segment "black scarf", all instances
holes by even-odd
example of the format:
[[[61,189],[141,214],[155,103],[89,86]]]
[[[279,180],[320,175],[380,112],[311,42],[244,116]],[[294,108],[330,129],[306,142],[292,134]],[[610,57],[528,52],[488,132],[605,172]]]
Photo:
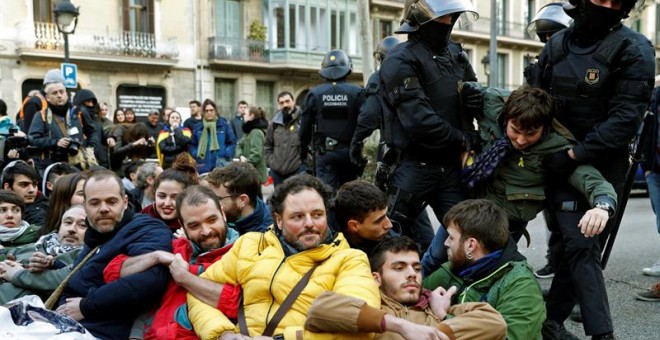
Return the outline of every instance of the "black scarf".
[[[453,26],[452,24],[443,24],[432,20],[422,25],[421,25],[419,29],[411,35],[411,37],[430,48],[435,54],[439,54],[444,53],[448,45]]]
[[[587,0],[580,8],[578,13],[575,17],[575,27],[574,31],[577,39],[585,43],[598,41],[608,34],[613,28],[620,24],[624,14],[623,10],[618,10],[596,5]]]
[[[258,118],[244,123],[242,127],[242,129],[245,134],[249,134],[253,129],[260,129],[265,130],[268,126],[268,121],[262,118]]]
[[[93,228],[90,224],[88,217],[86,220],[87,229],[85,233],[84,240],[85,244],[91,249],[93,249],[97,246],[101,245],[105,243],[111,239],[127,224],[132,221],[134,214],[130,209],[125,209],[122,219],[115,227],[113,231],[106,233],[100,233]]]

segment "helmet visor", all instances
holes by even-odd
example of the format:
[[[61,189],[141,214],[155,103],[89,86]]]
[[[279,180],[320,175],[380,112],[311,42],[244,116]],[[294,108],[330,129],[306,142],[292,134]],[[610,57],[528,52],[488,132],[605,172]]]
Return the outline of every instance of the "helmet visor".
[[[567,15],[564,10],[562,4],[557,3],[553,3],[542,7],[527,27],[527,31],[530,36],[532,36],[537,33],[546,33],[542,31],[544,30],[543,25],[538,23],[543,23],[545,20],[554,22],[564,27],[569,27],[573,19]]]
[[[476,21],[479,17],[472,3],[468,0],[448,0],[444,1],[440,0],[420,0],[411,4],[411,10],[413,11],[416,21],[421,25],[440,17],[457,13],[461,13],[457,21],[459,27],[465,27],[470,25]]]

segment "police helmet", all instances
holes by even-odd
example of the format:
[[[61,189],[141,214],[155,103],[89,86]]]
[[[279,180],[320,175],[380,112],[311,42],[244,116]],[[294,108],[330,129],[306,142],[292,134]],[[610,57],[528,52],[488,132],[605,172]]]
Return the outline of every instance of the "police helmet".
[[[623,11],[623,18],[628,18],[631,11],[637,6],[637,8],[643,8],[643,3],[644,5],[645,0],[621,0],[622,6],[621,10]],[[591,1],[589,0],[569,0],[570,5],[565,7],[566,12],[571,16],[573,16],[572,13],[575,13],[574,10],[579,7],[580,4],[584,4],[585,1]]]
[[[569,26],[572,20],[564,11],[563,4],[561,3],[550,3],[539,10],[527,27],[527,31],[529,35],[539,34],[554,33]]]
[[[322,62],[322,67],[319,72],[322,77],[328,80],[337,80],[345,77],[349,75],[352,71],[352,62],[350,58],[343,50],[336,49],[328,52],[325,56]]]
[[[479,16],[470,0],[406,0],[404,6],[404,15],[399,28],[395,33],[410,33],[418,30],[419,26],[440,17],[451,14],[455,14],[452,20],[452,24],[458,22],[460,27],[464,27],[468,26],[477,20]]]
[[[375,61],[381,62],[390,50],[395,46],[400,43],[399,39],[393,36],[388,36],[381,41],[376,48],[373,54]]]

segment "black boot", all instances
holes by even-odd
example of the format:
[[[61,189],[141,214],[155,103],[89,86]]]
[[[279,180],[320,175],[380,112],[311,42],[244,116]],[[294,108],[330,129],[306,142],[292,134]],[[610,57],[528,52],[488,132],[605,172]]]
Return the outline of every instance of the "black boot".
[[[543,322],[542,331],[542,335],[544,340],[579,340],[579,338],[574,335],[567,330],[566,329],[563,324],[551,320],[547,320]]]
[[[606,333],[598,335],[592,336],[592,340],[614,340],[616,339],[613,333],[609,332],[611,333]]]

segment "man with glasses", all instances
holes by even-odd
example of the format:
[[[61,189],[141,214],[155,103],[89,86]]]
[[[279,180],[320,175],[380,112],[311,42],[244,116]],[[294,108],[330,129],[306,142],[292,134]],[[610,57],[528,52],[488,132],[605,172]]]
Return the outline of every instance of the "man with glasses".
[[[300,128],[301,118],[301,111],[299,107],[295,105],[295,101],[293,96],[289,91],[285,91],[278,94],[277,99],[279,108],[267,130],[264,146],[264,152],[266,157],[266,161],[275,186],[281,184],[286,178],[306,170],[305,160],[301,158],[301,145],[298,132]]]
[[[251,164],[243,162],[233,162],[223,168],[216,168],[205,178],[217,196],[221,204],[230,227],[238,231],[240,235],[253,231],[260,232],[266,231],[273,223],[271,215],[269,210],[262,198],[258,172]]]

